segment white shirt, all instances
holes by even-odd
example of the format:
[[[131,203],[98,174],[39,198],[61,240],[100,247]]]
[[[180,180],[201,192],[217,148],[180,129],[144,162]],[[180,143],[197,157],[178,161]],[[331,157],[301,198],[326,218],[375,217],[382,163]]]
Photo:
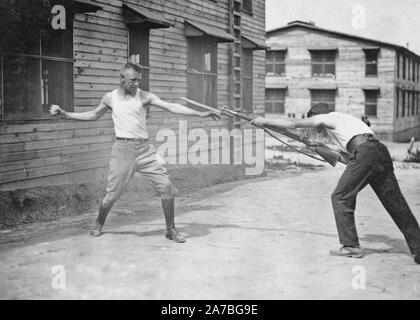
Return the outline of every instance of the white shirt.
[[[331,113],[313,116],[322,121],[329,123],[334,124],[335,129],[325,128],[327,132],[331,139],[339,145],[343,151],[348,153],[347,146],[348,143],[354,136],[367,133],[368,134],[375,134],[364,122],[353,116],[348,114],[337,112],[329,112]]]
[[[116,137],[125,138],[135,138],[146,139],[149,137],[146,126],[146,111],[143,105],[140,94],[141,94],[141,90],[137,90],[136,97],[126,96],[125,98],[120,96],[117,89],[112,92],[111,106],[112,112],[112,119],[113,119]]]

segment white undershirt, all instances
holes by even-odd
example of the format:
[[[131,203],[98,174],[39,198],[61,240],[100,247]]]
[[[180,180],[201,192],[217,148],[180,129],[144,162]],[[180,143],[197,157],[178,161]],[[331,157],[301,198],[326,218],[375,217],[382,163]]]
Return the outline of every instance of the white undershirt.
[[[116,137],[125,138],[135,138],[146,139],[149,137],[146,126],[146,111],[143,105],[140,94],[142,90],[137,90],[136,96],[134,97],[129,96],[121,97],[117,89],[112,92],[111,108],[112,110],[112,119],[113,119]]]
[[[375,134],[364,122],[353,116],[348,114],[337,112],[329,112],[331,113],[313,116],[328,123],[334,124],[335,129],[325,128],[328,134],[334,142],[338,144],[344,152],[348,152],[347,147],[348,143],[354,136],[367,133],[370,134]]]

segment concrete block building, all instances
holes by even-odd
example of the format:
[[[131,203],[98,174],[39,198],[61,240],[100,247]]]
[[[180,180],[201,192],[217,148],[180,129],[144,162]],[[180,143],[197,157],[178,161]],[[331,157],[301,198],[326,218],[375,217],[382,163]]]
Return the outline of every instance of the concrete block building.
[[[304,117],[311,106],[319,102],[327,102],[333,110],[349,113],[357,117],[368,116],[374,131],[383,138],[398,141],[407,141],[413,136],[420,138],[419,94],[420,88],[420,57],[405,47],[321,28],[310,22],[294,21],[283,27],[267,31],[267,44],[270,48],[266,60],[266,93],[265,110],[268,115],[282,117]]]

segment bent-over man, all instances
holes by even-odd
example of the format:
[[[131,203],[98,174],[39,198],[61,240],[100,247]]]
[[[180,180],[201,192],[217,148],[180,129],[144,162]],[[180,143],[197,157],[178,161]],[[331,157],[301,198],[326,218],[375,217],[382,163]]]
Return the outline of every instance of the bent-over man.
[[[393,163],[387,147],[378,140],[371,129],[362,121],[350,115],[338,112],[329,112],[328,105],[320,103],[312,107],[308,114],[308,118],[300,120],[279,119],[271,120],[260,117],[251,122],[258,127],[267,125],[290,129],[302,127],[309,127],[324,128],[333,141],[339,146],[341,150],[349,155],[349,162],[332,195],[331,199],[340,242],[342,247],[337,250],[332,250],[329,252],[333,255],[361,258],[363,254],[356,230],[354,214],[357,194],[369,183],[383,205],[405,237],[412,255],[417,263],[420,263],[420,228],[401,191],[394,173]]]

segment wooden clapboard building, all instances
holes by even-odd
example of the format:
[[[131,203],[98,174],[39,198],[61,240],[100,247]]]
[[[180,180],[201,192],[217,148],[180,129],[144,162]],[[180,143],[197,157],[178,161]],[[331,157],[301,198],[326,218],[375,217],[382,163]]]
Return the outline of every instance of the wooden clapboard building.
[[[420,57],[406,48],[392,44],[320,28],[313,23],[294,21],[285,26],[267,32],[267,44],[271,49],[267,52],[266,75],[266,113],[287,117],[304,117],[311,105],[320,102],[328,103],[334,110],[352,114],[359,118],[367,116],[375,132],[383,137],[397,141],[407,141],[413,136],[420,138],[419,92],[420,88]]]
[[[179,98],[184,96],[215,106],[228,106],[236,110],[252,111],[255,107],[264,103],[265,46],[265,38],[265,0],[181,0],[177,1],[145,0],[73,0],[3,0],[2,9],[19,13],[14,18],[22,24],[17,30],[7,31],[8,37],[4,37],[0,48],[1,70],[0,161],[0,190],[11,190],[36,186],[87,182],[103,178],[107,170],[111,146],[115,138],[110,113],[94,123],[53,119],[48,113],[49,104],[59,104],[69,111],[87,111],[97,106],[105,93],[117,87],[119,83],[119,68],[128,60],[140,63],[145,69],[141,85],[144,90],[150,90],[165,100],[183,103]],[[148,127],[152,143],[160,128],[169,128],[177,132],[181,118],[152,107],[149,111]],[[198,127],[207,129],[228,128],[240,125],[227,119],[218,122],[197,118],[188,118],[188,129]],[[65,28],[61,28],[64,20],[57,20],[63,6],[65,10]],[[52,12],[52,20],[39,13],[46,8]],[[42,5],[40,12],[34,5]],[[4,29],[6,19],[0,26]]]

